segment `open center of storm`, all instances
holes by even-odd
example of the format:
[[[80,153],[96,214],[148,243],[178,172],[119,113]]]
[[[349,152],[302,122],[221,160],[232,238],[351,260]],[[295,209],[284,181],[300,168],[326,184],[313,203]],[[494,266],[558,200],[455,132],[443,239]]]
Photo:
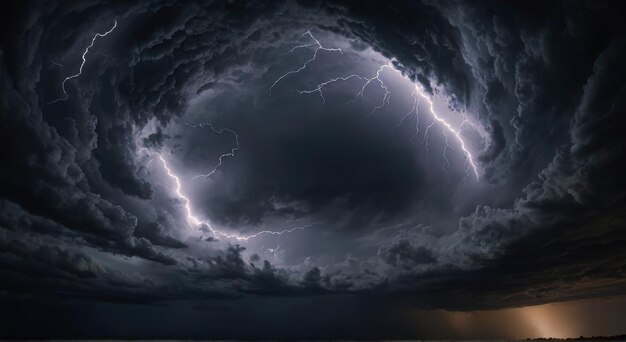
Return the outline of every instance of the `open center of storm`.
[[[232,70],[230,80],[218,83],[200,93],[180,120],[165,128],[147,125],[142,134],[148,136],[158,132],[167,138],[159,154],[145,161],[158,183],[181,203],[180,214],[188,224],[187,235],[226,240],[253,245],[273,255],[291,240],[320,239],[321,232],[332,230],[348,237],[387,226],[444,223],[456,207],[459,194],[480,184],[480,166],[475,157],[486,143],[487,136],[477,120],[467,113],[451,109],[445,90],[435,87],[434,94],[401,72],[397,63],[372,50],[329,34],[306,31],[299,39],[276,53],[271,63],[261,73],[243,69]],[[434,208],[446,216],[446,220],[423,212]]]

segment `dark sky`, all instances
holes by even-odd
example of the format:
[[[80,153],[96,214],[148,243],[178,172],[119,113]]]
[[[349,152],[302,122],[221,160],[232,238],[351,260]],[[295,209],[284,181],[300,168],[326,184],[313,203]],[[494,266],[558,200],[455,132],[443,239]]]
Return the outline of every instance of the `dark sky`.
[[[0,16],[0,316],[7,317],[0,338],[511,338],[625,333],[615,327],[626,326],[626,166],[626,44],[625,5],[617,1],[240,1],[146,1],[138,4],[101,1],[9,1]]]

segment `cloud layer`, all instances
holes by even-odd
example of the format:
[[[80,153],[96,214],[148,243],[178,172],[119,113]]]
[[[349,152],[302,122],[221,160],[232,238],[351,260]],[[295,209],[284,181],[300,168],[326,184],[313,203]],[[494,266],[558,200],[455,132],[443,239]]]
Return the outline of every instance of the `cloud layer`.
[[[523,305],[624,293],[624,182],[626,74],[624,26],[619,24],[620,3],[493,3],[396,1],[392,3],[335,1],[175,3],[161,0],[136,5],[95,3],[11,3],[2,16],[0,91],[0,253],[1,299],[7,303],[22,295],[135,303],[220,298],[354,295],[371,304],[382,296],[414,307],[468,310]],[[412,102],[410,80],[423,86],[453,116],[464,112],[479,129],[462,130],[477,155],[481,176],[478,182],[465,178],[465,160],[454,140],[448,144],[436,125],[424,136],[431,120],[422,102],[419,121],[400,122]],[[323,221],[324,225],[279,238],[270,236],[247,243],[211,237],[207,228],[189,226],[182,202],[172,190],[172,181],[154,158],[156,152],[164,156],[181,177],[196,211],[222,229],[248,233]],[[388,106],[364,117],[384,96],[382,87],[370,87],[363,100],[350,102],[363,84],[355,79],[332,85],[324,92],[325,105],[317,94],[300,95],[293,89],[307,89],[333,77],[359,73],[371,77],[381,65],[392,60],[397,71],[383,74],[393,92]],[[313,43],[301,33],[311,29],[325,46],[342,47],[343,53],[323,51],[302,73],[285,78],[269,93],[269,86],[284,73],[299,68],[313,51],[310,46],[284,54],[296,45]],[[75,71],[95,33],[107,31],[116,19],[118,26],[109,36],[96,39],[81,75],[67,83],[68,100],[49,103],[62,95],[60,82]],[[212,168],[238,142],[240,146],[210,178],[194,176]],[[192,125],[208,122],[234,131],[217,131]]]

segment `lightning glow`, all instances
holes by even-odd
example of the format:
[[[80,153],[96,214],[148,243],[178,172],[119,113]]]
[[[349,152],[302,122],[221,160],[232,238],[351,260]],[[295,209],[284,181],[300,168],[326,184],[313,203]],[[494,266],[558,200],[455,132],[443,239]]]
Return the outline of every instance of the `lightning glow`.
[[[194,215],[191,208],[192,204],[190,198],[183,193],[180,179],[169,166],[166,160],[161,154],[157,154],[158,159],[160,160],[167,174],[175,183],[174,193],[184,202],[184,207],[186,215],[186,219],[192,226],[204,226],[209,229],[214,236],[241,241],[247,241],[250,239],[263,235],[281,235],[294,232],[299,230],[303,230],[324,223],[323,221],[314,222],[306,225],[275,231],[265,230],[249,235],[242,235],[234,233],[227,233],[213,228],[208,220],[201,219]]]
[[[60,101],[66,101],[69,97],[65,87],[67,81],[78,77],[82,74],[83,68],[86,62],[86,56],[90,49],[94,44],[98,37],[104,37],[113,32],[117,25],[117,20],[115,20],[112,28],[104,33],[96,33],[93,37],[89,46],[87,46],[82,55],[82,62],[79,68],[78,73],[68,76],[61,82],[63,94],[64,92],[64,97],[59,98],[48,103],[51,104]]]
[[[429,111],[433,120],[427,127],[424,133],[424,143],[426,151],[428,152],[428,139],[431,127],[437,122],[442,129],[442,134],[445,139],[445,146],[443,152],[443,159],[445,160],[444,169],[447,175],[450,164],[447,154],[448,150],[453,149],[449,144],[449,133],[457,140],[466,159],[466,166],[472,170],[477,179],[480,177],[476,163],[463,138],[460,131],[465,124],[475,125],[465,119],[458,130],[455,128],[435,111],[432,100],[418,83],[414,83],[416,88],[412,92],[413,102],[411,108],[403,117],[397,127],[401,126],[408,116],[414,113],[416,117],[415,132],[411,139],[412,140],[416,137],[419,131],[419,111],[420,99],[424,100],[428,103]],[[356,79],[364,82],[360,90],[356,95],[353,101],[359,98],[362,99],[367,88],[373,83],[377,83],[380,88],[384,90],[384,94],[381,103],[373,108],[365,117],[368,117],[385,106],[389,106],[391,94],[389,87],[381,77],[384,70],[389,69],[399,72],[393,65],[393,60],[381,66],[371,78],[356,74],[335,77],[320,83],[315,88],[300,90],[296,90],[300,95],[318,93],[322,101],[323,106],[326,102],[323,89],[333,83],[352,79]],[[270,88],[270,93],[275,85],[286,77],[292,74],[296,74],[306,69],[308,65],[316,59],[319,50],[343,52],[341,49],[323,47],[319,41],[314,37],[310,31],[306,31],[304,35],[310,36],[316,43],[299,45],[286,52],[290,53],[299,48],[316,47],[313,56],[304,63],[299,69],[290,71],[277,78]]]
[[[209,221],[205,219],[201,219],[194,215],[191,208],[192,204],[190,198],[183,193],[180,177],[174,173],[163,156],[159,153],[155,153],[167,174],[175,183],[174,193],[183,201],[187,222],[195,226],[204,226],[208,228],[214,236],[241,241],[247,241],[252,238],[262,235],[280,235],[306,229],[324,223],[320,221],[301,226],[276,231],[264,230],[248,235],[243,235],[223,232],[212,227]],[[66,83],[70,80],[78,77],[82,74],[83,68],[86,63],[86,56],[99,37],[105,37],[115,30],[117,26],[117,20],[115,20],[113,26],[107,31],[103,33],[96,33],[93,37],[90,44],[86,47],[81,57],[82,62],[77,73],[66,77],[61,84],[64,96],[48,103],[51,104],[60,101],[66,101],[69,97],[66,88]],[[213,131],[219,134],[228,132],[235,137],[235,146],[228,152],[221,155],[216,166],[204,174],[197,175],[194,179],[202,176],[207,177],[211,176],[222,165],[224,157],[234,157],[236,152],[239,148],[239,135],[233,130],[226,128],[217,129],[210,123],[202,123],[191,127],[208,127]],[[309,33],[309,35],[315,40],[315,44],[294,47],[290,52],[298,48],[316,45],[318,46],[312,59],[314,60],[319,50],[336,51],[342,51],[338,49],[329,49],[322,47],[320,43]],[[141,147],[139,151],[151,154],[150,150]],[[150,158],[145,167],[149,167],[154,158]],[[61,64],[51,61],[53,65],[63,68]],[[305,68],[309,61],[302,67]],[[286,77],[289,73],[282,77]]]
[[[273,254],[274,254],[279,250],[280,246],[279,244],[276,248],[268,248],[267,251],[268,251]]]
[[[419,95],[421,97],[428,103],[430,112],[433,118],[442,125],[445,138],[446,138],[446,147],[447,145],[447,139],[448,137],[445,131],[451,132],[458,142],[464,154],[476,177],[479,178],[478,169],[474,161],[473,157],[471,153],[467,148],[465,143],[461,136],[461,132],[453,127],[436,113],[434,109],[432,100],[427,95],[424,91],[419,84],[415,84],[415,89]],[[445,151],[444,154],[445,157]]]

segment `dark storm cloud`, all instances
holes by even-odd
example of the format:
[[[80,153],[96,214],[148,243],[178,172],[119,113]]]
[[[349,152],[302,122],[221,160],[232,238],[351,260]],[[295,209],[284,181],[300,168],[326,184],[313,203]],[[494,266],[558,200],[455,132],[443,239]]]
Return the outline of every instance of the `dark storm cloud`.
[[[430,250],[422,246],[415,246],[408,240],[402,239],[388,246],[383,246],[379,251],[379,256],[387,263],[395,267],[407,269],[412,269],[417,265],[427,263],[433,263],[435,260]]]
[[[163,134],[162,130],[159,128],[156,133],[153,133],[143,140],[144,146],[148,148],[160,149],[163,145],[165,139],[169,138],[169,136],[165,134]]]
[[[152,222],[148,223],[142,223],[138,225],[134,233],[134,235],[138,237],[142,237],[146,238],[154,244],[159,245],[165,246],[173,248],[184,248],[187,246],[185,244],[175,239],[164,234],[165,228],[164,226],[157,222]]]
[[[126,254],[137,255],[169,264],[174,263],[173,259],[156,250],[147,236],[145,226],[153,223],[142,223],[137,236],[133,236],[137,223],[137,216],[112,203],[120,200],[115,195],[90,192],[92,185],[101,183],[141,199],[150,199],[153,191],[151,185],[137,176],[134,153],[137,148],[133,136],[133,125],[145,122],[152,113],[165,122],[174,114],[179,114],[187,98],[189,87],[202,87],[194,77],[201,75],[208,81],[221,71],[214,69],[235,55],[234,50],[220,42],[234,41],[232,27],[206,26],[206,21],[197,19],[207,12],[201,8],[185,10],[158,3],[130,8],[103,8],[102,4],[67,6],[60,8],[51,3],[40,6],[33,4],[18,5],[14,12],[21,20],[4,20],[12,34],[3,34],[2,62],[5,71],[2,77],[3,101],[3,161],[2,196],[19,203],[29,212],[49,218],[73,231],[79,231],[92,244]],[[46,104],[46,99],[59,95],[59,78],[69,72],[54,73],[44,67],[58,55],[73,61],[82,54],[84,43],[92,38],[92,29],[80,29],[86,26],[111,27],[114,17],[140,15],[146,11],[155,13],[145,20],[127,20],[126,29],[134,33],[126,35],[118,34],[115,38],[119,46],[132,45],[131,54],[120,56],[118,51],[127,52],[126,48],[114,49],[103,39],[97,43],[108,49],[105,54],[118,61],[127,60],[130,67],[119,68],[100,58],[86,66],[80,78],[86,82],[77,87],[68,84],[69,101]],[[248,30],[252,26],[245,21],[247,9],[223,4],[233,9],[225,12],[219,4],[213,11],[223,19],[219,22],[241,19],[240,31]],[[81,11],[78,21],[64,26],[64,17],[76,17],[76,11]],[[16,39],[24,44],[23,49],[7,49]],[[51,41],[63,36],[68,44],[55,44]],[[161,139],[157,134],[147,139],[159,145]],[[182,52],[173,58],[167,46]],[[57,32],[45,30],[46,25],[57,25]],[[203,46],[208,35],[215,46]],[[40,77],[53,76],[48,82],[39,83]],[[52,19],[42,19],[47,12],[55,13]],[[155,25],[164,28],[153,32]],[[186,42],[178,41],[182,33]],[[165,241],[158,237],[157,245]],[[132,42],[123,39],[133,36]],[[42,46],[48,49],[35,52]]]
[[[438,2],[365,2],[299,3],[255,2],[178,3],[157,1],[140,5],[96,3],[12,3],[2,15],[1,45],[0,206],[2,289],[9,292],[96,298],[105,301],[150,302],[160,299],[242,296],[246,294],[284,295],[355,291],[368,293],[397,291],[415,305],[465,309],[534,303],[567,298],[623,293],[624,197],[624,152],[625,46],[620,3],[609,2],[606,8],[587,8],[585,2],[544,3]],[[258,75],[271,75],[274,58],[296,42],[303,28],[318,27],[360,40],[352,45],[370,46],[396,61],[398,68],[433,92],[438,84],[449,92],[451,104],[476,113],[491,139],[479,158],[484,181],[517,199],[503,208],[481,205],[444,234],[421,227],[378,241],[374,254],[361,258],[349,254],[336,264],[282,268],[258,256],[247,259],[245,248],[218,241],[183,241],[175,234],[185,226],[184,218],[162,214],[182,204],[166,199],[162,185],[148,182],[136,156],[141,147],[157,150],[178,138],[164,133],[200,92],[223,88],[231,92],[215,102],[226,103],[251,89],[236,89]],[[366,226],[379,216],[409,215],[407,203],[429,191],[407,148],[335,118],[305,127],[306,115],[314,112],[293,106],[303,115],[274,126],[252,120],[243,129],[264,128],[272,134],[247,143],[268,149],[250,160],[243,172],[251,187],[232,190],[225,181],[215,190],[233,196],[232,202],[208,198],[210,214],[224,223],[259,223],[264,216],[304,217],[316,211],[333,220],[349,212],[352,227]],[[61,95],[60,81],[73,71],[94,33],[109,29],[117,18],[118,29],[95,43],[94,51],[79,78],[67,83],[68,101],[45,104]],[[128,258],[148,274],[132,277]],[[151,124],[156,129],[141,141],[137,131]],[[284,180],[286,188],[271,188],[276,179]],[[271,103],[251,99],[252,106]],[[328,151],[321,159],[312,158],[321,151]],[[248,198],[246,207],[237,196]],[[301,134],[314,129],[318,135]]]
[[[527,289],[539,288],[541,283],[559,282],[563,279],[582,279],[581,272],[595,281],[598,287],[614,284],[620,277],[622,265],[618,263],[609,265],[602,261],[620,252],[612,247],[623,242],[624,237],[621,231],[624,194],[624,181],[621,176],[624,172],[625,165],[620,156],[624,154],[624,145],[617,131],[624,125],[624,82],[626,78],[626,70],[621,62],[626,51],[624,38],[614,38],[593,62],[593,69],[584,86],[570,123],[570,142],[557,150],[555,157],[539,175],[539,180],[530,183],[524,190],[525,196],[516,202],[512,210],[502,210],[480,209],[473,215],[461,221],[458,236],[453,238],[464,242],[458,246],[482,252],[468,254],[474,258],[485,261],[503,254],[503,263],[508,263],[510,255],[523,256],[528,265],[546,264],[541,269],[553,272],[538,271],[544,278],[534,276],[535,285],[527,285]],[[524,243],[517,242],[509,248],[508,243],[518,240],[515,236],[524,236],[531,241],[538,241],[531,253]],[[551,295],[564,295],[570,291],[560,289],[552,291]],[[555,260],[559,254],[562,260]],[[617,285],[617,290],[624,285]]]
[[[459,278],[464,292],[485,296],[481,302],[484,306],[540,302],[550,298],[574,298],[595,292],[602,294],[621,293],[623,289],[621,254],[625,236],[622,232],[624,203],[624,181],[621,176],[626,166],[620,156],[624,154],[624,145],[618,132],[624,124],[624,83],[626,71],[621,62],[624,57],[625,41],[621,38],[611,43],[596,59],[592,73],[583,88],[583,94],[571,122],[571,142],[558,149],[553,160],[540,174],[539,180],[532,182],[524,190],[525,196],[517,201],[512,209],[495,209],[485,206],[477,208],[476,213],[460,220],[459,230],[446,238],[448,258],[462,258],[453,262],[463,268],[482,263],[482,271],[471,272]],[[508,299],[499,298],[494,303],[489,296],[500,293]],[[465,309],[467,303],[459,301],[452,306]],[[409,251],[420,248],[404,246]],[[460,286],[455,279],[453,288]],[[421,258],[414,256],[415,263]],[[393,247],[399,249],[402,243]]]
[[[394,12],[408,12],[401,4],[380,9],[374,17],[361,6],[338,6],[347,13],[345,26],[388,55],[395,57],[408,69],[418,64],[402,53],[412,41],[428,40],[420,23],[436,21],[439,15],[447,19],[438,32],[445,37],[438,40],[451,50],[431,46],[430,50],[449,54],[434,69],[446,69],[443,73],[434,72],[436,80],[461,97],[461,102],[471,106],[470,96],[477,96],[484,107],[493,142],[480,159],[486,164],[486,180],[523,182],[540,170],[540,179],[525,187],[525,197],[517,200],[512,209],[477,208],[476,213],[461,220],[459,230],[440,243],[449,245],[445,259],[460,268],[494,264],[499,272],[493,277],[506,277],[506,268],[498,264],[498,257],[505,264],[509,255],[523,254],[531,266],[534,259],[569,252],[572,259],[565,262],[572,265],[585,264],[586,254],[580,251],[580,259],[576,257],[577,243],[559,243],[557,251],[547,242],[528,253],[519,252],[525,245],[519,242],[555,233],[562,242],[570,230],[610,236],[621,241],[618,225],[605,224],[598,226],[592,217],[614,217],[623,207],[624,182],[621,178],[623,143],[611,131],[623,126],[622,91],[625,79],[624,68],[618,61],[624,50],[621,42],[624,29],[614,25],[619,19],[606,17],[620,11],[620,4],[612,3],[600,9],[587,8],[584,2],[540,4],[531,4],[524,8],[506,4],[478,4],[447,2],[437,2],[433,4],[441,13],[432,13],[428,20],[416,20],[411,28],[403,28],[402,14],[394,16],[397,20],[385,20],[386,25],[377,24]],[[416,264],[420,259],[418,249],[403,242],[383,251],[383,257],[396,250],[394,263],[414,251]],[[563,275],[545,273],[533,279],[538,283],[558,281]],[[610,283],[616,278],[599,271],[596,281]],[[616,251],[596,252],[596,261],[609,257]],[[419,49],[413,49],[414,58],[420,61]],[[509,132],[502,133],[502,128],[510,121]],[[617,275],[621,266],[618,262],[612,270]],[[471,74],[476,82],[462,82]],[[571,126],[569,139],[565,133],[568,122]],[[513,167],[516,171],[512,177],[506,175]],[[352,22],[352,13],[361,20]],[[454,60],[464,62],[448,66]],[[429,62],[436,63],[441,59],[434,58]],[[540,169],[552,158],[546,169]],[[403,42],[389,45],[388,41]]]

